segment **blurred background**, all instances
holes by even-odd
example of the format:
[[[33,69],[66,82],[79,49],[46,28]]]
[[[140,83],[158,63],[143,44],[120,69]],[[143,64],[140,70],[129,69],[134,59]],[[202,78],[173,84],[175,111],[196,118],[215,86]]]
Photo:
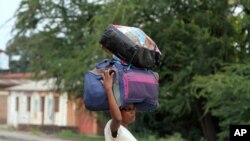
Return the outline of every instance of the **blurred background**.
[[[29,131],[36,129],[47,133],[56,132],[64,135],[69,134],[98,136],[97,140],[103,140],[103,127],[110,116],[105,112],[92,112],[85,109],[82,99],[83,91],[83,74],[94,67],[97,62],[112,55],[102,50],[99,40],[108,24],[115,24],[139,27],[155,41],[162,53],[160,66],[153,69],[160,74],[160,89],[159,100],[160,106],[158,110],[150,113],[138,113],[136,122],[130,129],[137,138],[142,141],[164,141],[224,141],[229,139],[229,128],[231,124],[250,124],[250,62],[249,46],[250,38],[250,0],[245,0],[10,0],[5,2],[1,2],[0,45],[0,123],[17,129]]]

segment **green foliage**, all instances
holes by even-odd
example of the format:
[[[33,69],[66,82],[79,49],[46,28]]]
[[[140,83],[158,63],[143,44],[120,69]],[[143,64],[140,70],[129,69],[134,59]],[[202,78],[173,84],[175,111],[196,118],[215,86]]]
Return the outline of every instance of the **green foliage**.
[[[99,137],[95,136],[97,137],[93,136],[89,136],[81,134],[77,134],[70,131],[65,130],[58,133],[59,138],[60,137],[63,138],[76,140],[83,141],[103,141],[104,139],[103,137]]]
[[[91,20],[98,12],[100,8],[100,5],[85,1],[75,0],[69,3],[65,1],[56,1],[23,0],[18,10],[17,15],[16,31],[17,31],[16,37],[9,43],[8,51],[12,54],[17,54],[22,56],[21,60],[26,60],[29,68],[28,70],[38,73],[42,71],[46,71],[46,75],[42,77],[54,77],[58,79],[57,83],[64,86],[64,91],[70,91],[78,95],[82,89],[81,86],[83,72],[84,72],[90,68],[91,61],[96,61],[96,53],[94,49],[99,49],[87,45],[89,35],[92,33],[94,28],[88,25]],[[99,53],[100,56],[105,53]]]
[[[248,117],[249,83],[249,64],[244,62],[249,61],[250,22],[249,1],[245,0],[235,3],[235,1],[197,0],[115,0],[95,2],[90,3],[86,0],[58,1],[22,0],[16,15],[17,21],[14,29],[16,36],[9,42],[8,53],[21,55],[21,66],[25,66],[23,71],[46,72],[45,78],[55,77],[65,90],[77,95],[82,95],[82,74],[88,70],[92,69],[97,61],[109,56],[100,46],[99,40],[106,26],[110,23],[140,27],[157,43],[162,53],[160,66],[153,69],[160,74],[160,93],[159,97],[160,107],[156,112],[148,113],[139,113],[136,124],[131,129],[140,135],[144,133],[164,137],[179,132],[184,139],[193,141],[206,139],[210,141],[227,139],[229,124],[238,123],[249,123]],[[237,6],[241,6],[243,11],[236,17],[233,11]],[[18,66],[13,69],[18,69]]]
[[[213,75],[205,76],[198,76],[194,77],[194,81],[190,84],[193,89],[193,93],[195,97],[202,98],[206,98],[207,102],[204,107],[206,113],[211,112],[215,116],[219,118],[220,122],[221,131],[219,134],[220,140],[228,140],[229,128],[230,124],[250,124],[249,116],[250,116],[249,110],[250,108],[249,102],[250,98],[249,92],[250,94],[250,65],[248,62],[243,64],[231,64],[223,68],[223,72],[219,72]]]

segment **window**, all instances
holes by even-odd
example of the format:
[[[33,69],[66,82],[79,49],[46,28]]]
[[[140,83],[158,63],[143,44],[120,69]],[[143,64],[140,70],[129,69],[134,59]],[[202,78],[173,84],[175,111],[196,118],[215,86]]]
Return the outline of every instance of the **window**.
[[[27,98],[27,111],[29,112],[31,108],[31,97],[29,95]]]
[[[40,110],[42,112],[44,112],[45,101],[45,97],[43,97],[45,96],[41,97]]]
[[[59,112],[59,96],[55,96],[54,99],[54,112]]]
[[[16,111],[19,111],[19,99],[20,98],[16,97]]]

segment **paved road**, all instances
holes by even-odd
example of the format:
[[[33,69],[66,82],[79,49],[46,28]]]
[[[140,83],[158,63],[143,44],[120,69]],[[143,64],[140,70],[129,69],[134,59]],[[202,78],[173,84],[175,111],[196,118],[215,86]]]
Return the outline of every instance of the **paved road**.
[[[41,134],[43,135],[36,135],[29,132],[25,132],[13,131],[0,130],[0,141],[70,141],[72,140],[67,140],[54,137],[56,136]]]

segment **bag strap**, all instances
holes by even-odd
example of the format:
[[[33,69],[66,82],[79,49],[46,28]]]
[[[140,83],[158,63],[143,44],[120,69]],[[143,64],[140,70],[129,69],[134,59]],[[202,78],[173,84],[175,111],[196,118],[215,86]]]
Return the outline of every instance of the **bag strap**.
[[[101,61],[96,64],[96,69],[101,69],[108,68],[112,67],[114,63],[112,59],[105,59]]]
[[[131,64],[124,64],[121,62],[117,60],[113,59],[114,64],[120,64],[115,66],[119,69],[121,69],[125,71],[129,71],[131,68],[137,70],[141,70],[150,71],[150,69],[148,68],[138,68],[134,66]]]
[[[129,70],[132,64],[132,62],[134,58],[138,51],[138,49],[136,49],[136,46],[132,47],[136,50],[135,51],[131,59],[128,64],[129,65],[127,69]]]
[[[131,67],[136,70],[143,70],[147,71],[152,74],[155,78],[155,79],[159,81],[159,74],[156,72],[155,72],[152,70],[148,68],[137,68],[131,65],[127,64],[123,64],[119,61],[113,58],[112,61],[114,64],[115,65],[114,68],[117,68],[116,71],[122,70],[123,71],[128,71]],[[117,64],[119,65],[116,65]]]

